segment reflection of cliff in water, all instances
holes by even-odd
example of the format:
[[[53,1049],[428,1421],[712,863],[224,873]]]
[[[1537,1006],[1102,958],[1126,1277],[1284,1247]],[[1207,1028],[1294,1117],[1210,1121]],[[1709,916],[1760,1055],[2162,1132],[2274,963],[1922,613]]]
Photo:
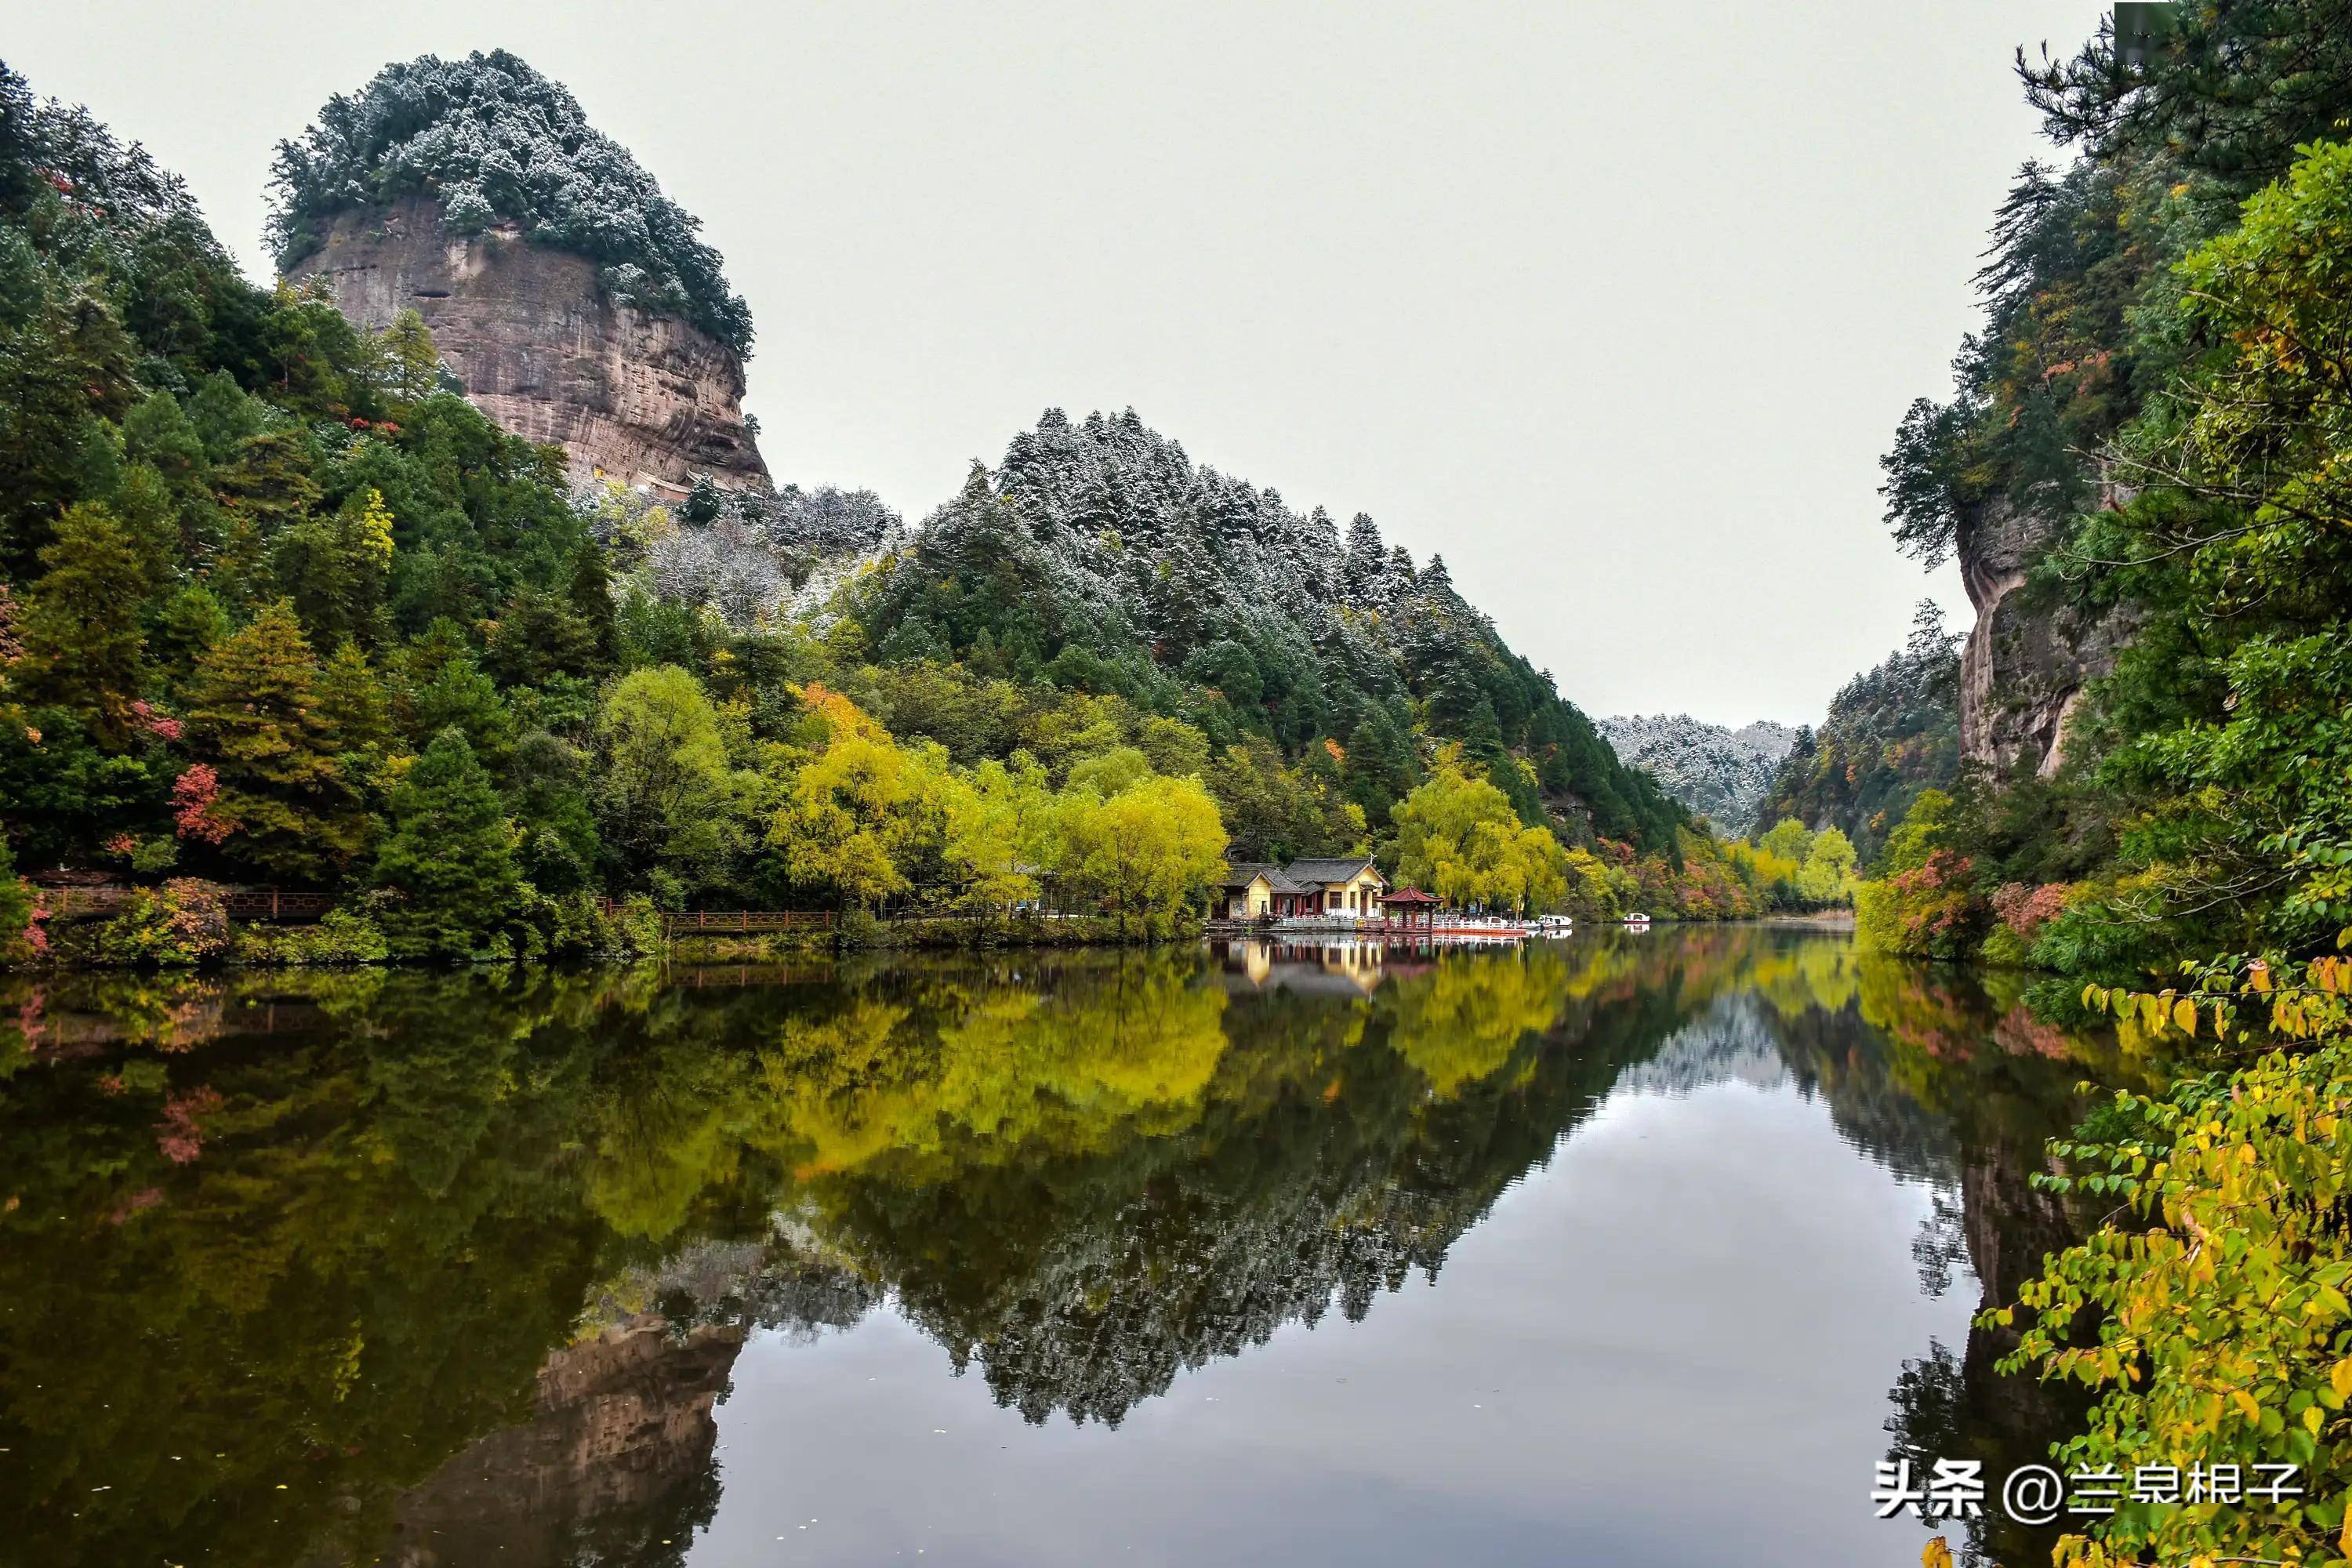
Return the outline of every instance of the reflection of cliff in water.
[[[187,1561],[661,1563],[716,1503],[711,1415],[747,1334],[845,1327],[886,1300],[1025,1415],[1117,1422],[1188,1368],[1245,1352],[1286,1322],[1360,1318],[1415,1271],[1435,1277],[1454,1243],[1613,1093],[1796,1086],[1874,1160],[1941,1193],[1950,1218],[1922,1238],[1923,1269],[1949,1276],[1962,1256],[2003,1296],[2063,1231],[2063,1216],[2026,1185],[2084,1068],[1983,997],[1811,935],[1749,930],[1595,938],[1479,953],[1257,948],[560,976],[237,976],[182,998],[166,984],[70,983],[0,997],[20,1037],[0,1046],[0,1142],[20,1205],[3,1215],[0,1446],[33,1458],[0,1475],[0,1526],[41,1562]],[[1989,1378],[1997,1345],[1973,1335],[1963,1357],[1926,1358],[1897,1393],[1907,1442],[2013,1444],[2042,1417],[2032,1386]]]

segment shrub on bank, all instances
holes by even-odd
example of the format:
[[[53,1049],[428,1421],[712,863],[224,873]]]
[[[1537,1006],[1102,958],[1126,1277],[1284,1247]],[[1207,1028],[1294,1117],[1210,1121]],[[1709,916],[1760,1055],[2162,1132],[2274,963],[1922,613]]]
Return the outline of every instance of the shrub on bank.
[[[230,945],[230,927],[226,906],[226,888],[196,879],[175,879],[157,889],[136,889],[120,914],[90,930],[81,957],[88,963],[103,965],[193,967],[226,956]]]
[[[390,956],[390,944],[380,925],[362,914],[340,908],[331,911],[316,925],[279,927],[246,926],[236,933],[234,952],[237,963],[252,965],[344,965],[381,963]]]

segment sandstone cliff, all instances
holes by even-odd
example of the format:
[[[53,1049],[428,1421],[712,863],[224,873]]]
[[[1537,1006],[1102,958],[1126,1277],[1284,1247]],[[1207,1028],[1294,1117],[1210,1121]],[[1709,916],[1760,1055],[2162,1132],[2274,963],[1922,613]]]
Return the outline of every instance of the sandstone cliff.
[[[326,278],[341,310],[354,321],[381,328],[406,308],[417,310],[433,331],[442,355],[477,405],[511,432],[565,448],[575,482],[602,476],[680,496],[700,475],[725,488],[767,490],[771,480],[741,411],[744,373],[736,353],[692,325],[614,302],[600,284],[593,260],[530,243],[510,224],[468,237],[443,230],[436,201],[411,195],[389,206],[339,216],[320,248],[294,266],[291,278]]]
[[[509,1568],[559,1568],[583,1562],[636,1561],[655,1541],[689,1536],[714,1512],[719,1482],[712,1460],[718,1428],[712,1408],[724,1393],[745,1337],[741,1329],[702,1326],[682,1331],[649,1313],[553,1353],[540,1374],[536,1408],[528,1422],[487,1434],[398,1500],[394,1531],[377,1561],[411,1568],[464,1568],[492,1563]],[[341,1554],[320,1551],[303,1568],[345,1561]]]
[[[1961,652],[1960,742],[1965,761],[2004,773],[2025,761],[2044,777],[2056,771],[2063,758],[2066,731],[2091,682],[2107,674],[2130,629],[2126,616],[2091,612],[2040,589],[2029,580],[2032,570],[2059,537],[2058,520],[1997,497],[1962,515],[1957,532],[1957,554],[1977,619]]]

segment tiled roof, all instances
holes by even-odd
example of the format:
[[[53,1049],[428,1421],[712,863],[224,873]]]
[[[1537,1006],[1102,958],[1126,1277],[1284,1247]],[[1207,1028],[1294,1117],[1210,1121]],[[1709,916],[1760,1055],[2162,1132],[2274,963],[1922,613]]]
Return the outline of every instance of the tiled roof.
[[[1370,856],[1351,858],[1312,858],[1294,860],[1283,868],[1286,875],[1297,881],[1313,886],[1346,882],[1374,864]]]
[[[1245,888],[1259,876],[1266,876],[1270,882],[1280,874],[1277,868],[1267,863],[1232,863],[1227,866],[1220,883],[1222,887],[1236,889]]]

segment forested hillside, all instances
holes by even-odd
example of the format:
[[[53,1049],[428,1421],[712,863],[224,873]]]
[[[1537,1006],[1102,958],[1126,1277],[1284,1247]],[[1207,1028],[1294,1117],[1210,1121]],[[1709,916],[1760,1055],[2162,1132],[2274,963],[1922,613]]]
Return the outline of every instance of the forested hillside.
[[[1682,814],[1651,781],[1624,768],[1591,724],[1454,590],[1441,556],[1419,567],[1360,513],[1341,531],[1319,508],[1301,516],[1275,492],[1192,464],[1181,447],[1146,427],[1132,411],[1074,422],[1049,409],[1035,429],[1016,437],[995,473],[979,473],[854,600],[885,661],[951,659],[977,672],[1110,693],[1198,724],[1216,745],[1255,734],[1331,770],[1339,793],[1378,822],[1417,778],[1415,735],[1457,743],[1500,784],[1526,821],[1549,821],[1574,841],[1597,836],[1653,847],[1669,844]]]
[[[1265,858],[1370,849],[1472,901],[1605,913],[1685,874],[1683,815],[1455,593],[1440,561],[1417,566],[1360,517],[1348,531],[1192,462],[1132,416],[1047,419],[916,530],[861,492],[695,489],[674,506],[614,485],[571,491],[561,454],[505,434],[457,394],[420,317],[355,324],[320,285],[258,289],[241,279],[179,184],[91,120],[0,75],[0,924],[15,959],[53,952],[50,900],[16,872],[142,889],[119,918],[73,928],[77,960],[181,963],[223,952],[226,887],[317,889],[337,900],[327,925],[297,937],[251,937],[252,957],[525,955],[628,945],[606,902],[1000,911],[1048,896],[1134,931],[1160,931],[1198,901],[1228,854]],[[561,91],[515,63],[499,77],[547,90],[485,97],[476,74],[426,61],[331,110],[287,190],[284,225],[404,180],[442,197],[498,159],[418,161],[439,126],[494,137],[544,120],[557,152],[635,188]],[[499,213],[548,225],[553,198],[527,179]]]
[[[1952,787],[1959,773],[1958,638],[1945,630],[1940,611],[1930,602],[1922,605],[1910,640],[1881,665],[1854,678],[1835,695],[1822,726],[1800,730],[1760,797],[1758,818],[1768,823],[1793,817],[1815,828],[1836,826],[1870,859],[1922,790]]]
[[[2042,962],[2118,979],[2220,946],[2305,948],[2341,927],[2334,895],[2307,885],[2343,819],[2332,713],[2344,688],[2347,513],[2339,479],[2347,437],[2344,299],[2345,150],[2323,139],[2352,132],[2352,65],[2340,4],[2179,8],[2180,26],[2140,64],[2121,60],[2105,36],[2074,58],[2020,63],[2054,142],[2081,151],[2070,167],[2027,166],[1992,223],[1982,330],[1963,343],[1952,397],[1913,406],[1886,459],[1888,521],[1898,543],[1930,562],[1957,552],[1980,606],[1962,668],[1964,779],[1927,798],[1934,827],[1908,837],[1894,874],[1909,892],[1881,910],[1906,933],[1888,940],[1940,952],[2034,950]]]
[[[1956,551],[1979,613],[1962,661],[1964,770],[1955,788],[1923,790],[1885,842],[1858,902],[1861,940],[1897,952],[2035,967],[2060,976],[2032,992],[2042,1010],[2109,1015],[2133,1053],[2162,1065],[2168,1093],[2104,1098],[2076,1137],[2053,1145],[2053,1191],[2081,1194],[2092,1235],[1981,1322],[2021,1336],[2003,1370],[2084,1386],[2097,1403],[2053,1461],[2075,1475],[2110,1466],[2292,1475],[2297,1490],[2283,1506],[2138,1506],[2081,1521],[2054,1554],[2060,1563],[2343,1562],[2352,1452],[2344,1440],[2346,1287],[2352,1254],[2339,1210],[2352,1167],[2343,1134],[2352,1048],[2352,9],[2337,0],[2135,7],[2152,23],[2128,47],[2105,30],[2075,58],[2019,64],[2069,169],[2028,168],[1995,221],[1984,328],[1964,344],[1953,398],[1915,405],[1888,459],[1890,520],[1899,542],[1929,559]]]
[[[1612,717],[1599,721],[1599,730],[1622,759],[1654,777],[1671,796],[1725,833],[1746,834],[1759,825],[1759,808],[1780,763],[1797,739],[1797,731],[1762,720],[1734,730],[1681,715]]]

